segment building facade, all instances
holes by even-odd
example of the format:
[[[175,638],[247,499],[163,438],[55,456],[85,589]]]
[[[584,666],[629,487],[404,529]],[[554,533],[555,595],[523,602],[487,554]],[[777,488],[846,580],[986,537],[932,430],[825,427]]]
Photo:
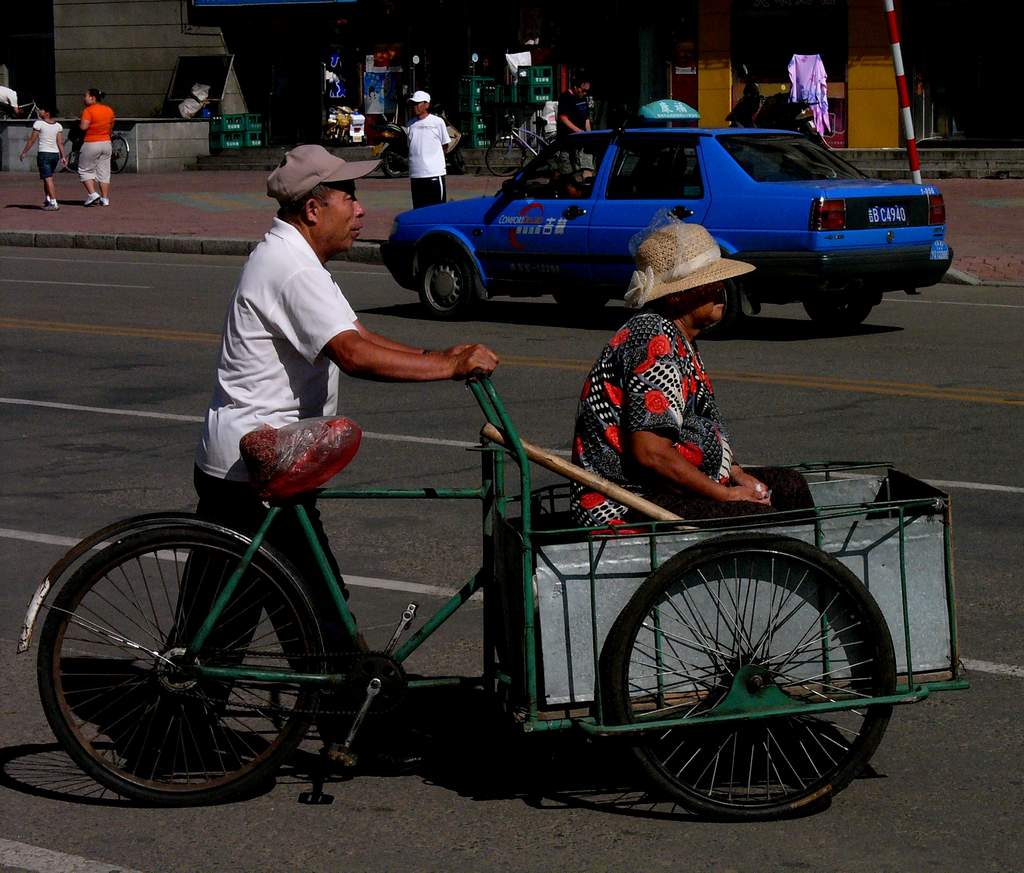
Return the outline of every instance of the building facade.
[[[55,97],[65,111],[75,110],[84,87],[104,88],[121,116],[149,117],[172,113],[191,77],[223,70],[220,110],[264,113],[272,142],[316,141],[330,105],[349,105],[370,114],[369,127],[404,111],[404,94],[422,87],[452,111],[457,108],[463,75],[488,76],[507,84],[506,53],[530,51],[533,63],[553,66],[555,96],[575,70],[586,70],[592,81],[597,123],[618,125],[643,103],[671,96],[698,108],[703,126],[720,126],[743,91],[745,69],[766,95],[788,86],[787,65],[792,54],[819,54],[826,70],[834,146],[886,147],[899,145],[901,136],[890,49],[881,0],[676,0],[672,3],[638,4],[617,0],[515,0],[497,5],[468,0],[358,0],[323,2],[275,0],[45,0],[10,10],[9,28],[0,37],[0,64],[6,64],[11,84],[27,96]],[[1010,41],[1018,30],[1013,4],[999,4],[1005,14],[982,18],[967,0],[902,0],[897,4],[918,137],[1006,140],[1024,136],[1020,117],[1005,109],[1004,89],[1015,79]]]

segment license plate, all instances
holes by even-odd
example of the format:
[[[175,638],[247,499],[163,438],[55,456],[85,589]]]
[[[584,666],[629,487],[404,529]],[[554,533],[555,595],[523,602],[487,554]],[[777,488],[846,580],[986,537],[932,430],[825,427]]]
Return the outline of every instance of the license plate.
[[[872,226],[905,226],[908,222],[908,212],[906,206],[895,204],[891,205],[879,205],[869,206],[866,211],[867,225]]]

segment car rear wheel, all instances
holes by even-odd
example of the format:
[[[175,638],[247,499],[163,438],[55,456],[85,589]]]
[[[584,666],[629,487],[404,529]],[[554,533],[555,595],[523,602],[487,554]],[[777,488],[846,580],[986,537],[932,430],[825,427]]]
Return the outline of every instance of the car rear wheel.
[[[831,297],[807,299],[803,301],[803,307],[810,318],[815,322],[830,328],[842,328],[853,327],[862,323],[874,307],[874,301],[870,298],[855,296]]]
[[[431,317],[442,319],[453,319],[464,313],[474,299],[475,271],[467,256],[452,244],[433,246],[420,255],[417,276],[417,283],[420,301]]]

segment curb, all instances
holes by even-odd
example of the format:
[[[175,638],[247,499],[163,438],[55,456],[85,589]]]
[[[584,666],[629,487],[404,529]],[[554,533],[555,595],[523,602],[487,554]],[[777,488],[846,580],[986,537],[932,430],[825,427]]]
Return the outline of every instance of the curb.
[[[974,286],[985,284],[982,280],[970,273],[956,269],[949,268],[940,283]]]
[[[193,237],[177,235],[94,234],[67,232],[21,231],[0,231],[0,246],[11,246],[53,248],[69,248],[188,254],[246,256],[257,244],[259,240]],[[345,256],[332,259],[364,263],[382,264],[379,242],[357,241]]]

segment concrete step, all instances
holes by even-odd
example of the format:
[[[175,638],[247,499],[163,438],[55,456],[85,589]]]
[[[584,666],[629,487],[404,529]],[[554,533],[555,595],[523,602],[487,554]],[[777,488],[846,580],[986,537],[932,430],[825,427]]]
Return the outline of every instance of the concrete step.
[[[938,160],[972,163],[976,161],[1024,161],[1024,149],[1014,148],[961,149],[949,148],[927,148],[919,147],[919,152],[922,162]],[[906,161],[906,150],[903,148],[865,149],[836,149],[838,153],[847,160],[871,160],[873,164],[888,161]]]
[[[921,172],[925,179],[952,179],[956,178],[973,179],[1024,179],[1024,167],[1018,166],[1005,169],[978,168],[961,166],[938,168],[923,164]],[[871,178],[892,181],[910,181],[910,171],[907,165],[900,166],[892,164],[880,166],[857,165],[859,169]]]

